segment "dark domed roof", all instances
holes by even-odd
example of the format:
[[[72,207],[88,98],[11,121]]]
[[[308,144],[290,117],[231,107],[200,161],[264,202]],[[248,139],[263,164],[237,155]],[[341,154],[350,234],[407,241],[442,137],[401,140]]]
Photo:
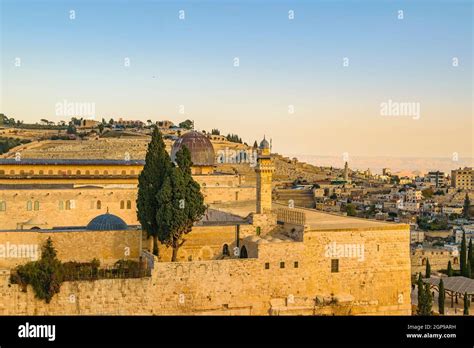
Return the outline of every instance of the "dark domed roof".
[[[262,149],[268,149],[270,148],[270,144],[269,143],[265,138],[264,136],[264,138],[260,143],[260,144],[259,148]]]
[[[198,132],[193,130],[181,136],[173,145],[171,152],[171,157],[172,161],[176,161],[175,160],[176,153],[180,150],[183,145],[187,146],[191,153],[191,159],[193,163],[193,166],[210,166],[214,165],[215,161],[215,154],[213,146],[210,140],[204,135]]]
[[[107,212],[107,213],[98,216],[92,219],[86,227],[87,230],[103,231],[108,230],[126,230],[128,227],[124,220],[117,216]]]

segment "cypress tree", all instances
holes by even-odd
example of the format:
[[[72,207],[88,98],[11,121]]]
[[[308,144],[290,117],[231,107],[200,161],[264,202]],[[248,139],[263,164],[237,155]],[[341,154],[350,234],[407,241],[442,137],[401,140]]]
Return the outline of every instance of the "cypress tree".
[[[172,163],[168,154],[161,134],[157,127],[155,127],[152,134],[152,138],[148,146],[144,167],[139,176],[138,181],[137,210],[137,217],[143,229],[147,234],[148,237],[153,236],[153,254],[158,255],[158,226],[156,220],[156,215],[161,203],[157,199],[157,195],[170,171]]]
[[[448,261],[447,272],[448,277],[452,277],[453,275],[453,271],[451,263],[451,261]]]
[[[465,315],[469,315],[469,311],[470,303],[467,293],[468,292],[465,292],[464,297],[464,310],[463,314]]]
[[[172,261],[176,261],[178,250],[185,243],[184,235],[190,232],[195,222],[201,218],[205,211],[204,198],[200,191],[200,185],[192,178],[191,171],[192,164],[190,151],[186,146],[182,146],[180,150],[176,153],[176,162],[177,166],[173,166],[169,171],[169,176],[165,178],[163,186],[157,196],[160,206],[156,214],[156,219],[159,230],[158,239],[167,246],[173,248]]]
[[[422,309],[422,315],[426,315],[427,316],[431,315],[432,309],[432,301],[433,303],[432,295],[430,289],[430,284],[426,282],[423,297],[424,299]]]
[[[444,314],[445,293],[444,287],[444,283],[442,279],[440,279],[439,286],[439,293],[438,300],[439,314]]]
[[[473,250],[472,239],[471,237],[470,239],[468,249],[467,259],[467,263],[470,264],[471,271],[474,267]]]
[[[466,277],[471,278],[472,278],[472,274],[471,267],[470,263],[467,263],[466,270]]]
[[[461,244],[460,259],[460,268],[461,276],[463,276],[467,277],[466,272],[467,271],[466,266],[466,243],[465,232],[463,232],[462,240]]]
[[[430,278],[431,274],[431,269],[428,257],[427,260],[426,265],[425,278]]]
[[[464,202],[463,209],[462,213],[464,218],[468,219],[469,217],[470,200],[469,197],[468,193],[466,193]]]
[[[423,285],[421,272],[420,271],[417,283],[417,288],[418,292],[417,296],[418,301],[417,312],[420,316],[421,315],[423,306],[424,306],[424,290]]]

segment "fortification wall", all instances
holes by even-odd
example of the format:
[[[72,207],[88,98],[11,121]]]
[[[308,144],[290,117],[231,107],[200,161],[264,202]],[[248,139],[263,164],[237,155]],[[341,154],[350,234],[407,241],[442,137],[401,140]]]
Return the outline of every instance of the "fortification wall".
[[[449,251],[445,250],[421,250],[413,250],[410,252],[411,260],[411,270],[412,274],[416,274],[421,272],[424,275],[426,271],[426,263],[428,259],[429,261],[432,272],[437,271],[443,270],[447,270],[448,262],[451,261],[451,265],[454,270],[460,270],[459,257],[458,252]]]
[[[24,231],[0,232],[0,269],[10,269],[16,266],[39,258],[42,247],[47,239],[51,237],[59,259],[65,261],[89,262],[95,258],[101,261],[101,265],[111,265],[120,259],[129,259],[138,260],[141,248],[141,230],[107,231],[40,231],[30,230]]]
[[[394,314],[407,315],[411,313],[410,292],[409,230],[378,230],[374,231],[350,231],[308,232],[303,242],[279,242],[257,243],[258,258],[218,260],[187,262],[156,262],[151,278],[119,280],[102,280],[91,282],[71,282],[63,284],[60,294],[56,295],[49,304],[34,299],[31,287],[23,294],[17,285],[8,286],[7,275],[0,276],[0,314],[35,314],[39,315],[58,314],[145,314],[168,315],[199,314],[247,314],[256,315],[279,314]],[[344,243],[361,243],[365,245],[363,261],[348,257],[339,257],[339,272],[331,273],[331,257],[325,257],[325,246],[331,242]]]

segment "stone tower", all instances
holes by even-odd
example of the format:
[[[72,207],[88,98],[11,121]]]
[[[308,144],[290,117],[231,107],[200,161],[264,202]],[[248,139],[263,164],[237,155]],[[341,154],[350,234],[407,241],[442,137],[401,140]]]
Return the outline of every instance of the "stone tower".
[[[274,169],[273,162],[270,155],[270,145],[268,141],[264,138],[260,144],[258,153],[256,170],[257,178],[257,193],[256,191],[257,207],[256,205],[257,214],[270,213],[272,206],[272,177]]]
[[[344,168],[344,179],[347,183],[348,182],[349,172],[348,163],[346,160]]]

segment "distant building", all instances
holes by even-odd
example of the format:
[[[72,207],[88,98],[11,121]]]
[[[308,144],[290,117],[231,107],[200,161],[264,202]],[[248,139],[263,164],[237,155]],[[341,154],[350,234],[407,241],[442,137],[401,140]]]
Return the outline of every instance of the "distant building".
[[[383,168],[382,171],[382,175],[387,176],[391,176],[391,169],[389,168]]]
[[[445,182],[445,173],[440,171],[429,171],[425,176],[425,180],[430,183],[438,187],[442,186]]]
[[[474,189],[474,172],[473,168],[466,167],[463,169],[460,168],[456,170],[452,170],[451,181],[451,185],[456,188],[459,189],[466,189],[470,190]]]
[[[164,121],[157,121],[156,123],[159,128],[169,129],[170,128],[174,126],[174,123],[172,121],[166,120],[162,120]]]
[[[97,127],[100,122],[99,121],[87,119],[82,119],[79,128],[91,129]]]
[[[144,124],[142,121],[138,120],[125,120],[121,118],[119,118],[119,120],[114,122],[114,125],[122,126],[127,127],[140,127],[144,125]]]
[[[422,199],[422,194],[421,190],[417,190],[411,189],[406,192],[406,201],[413,202],[418,201]]]

